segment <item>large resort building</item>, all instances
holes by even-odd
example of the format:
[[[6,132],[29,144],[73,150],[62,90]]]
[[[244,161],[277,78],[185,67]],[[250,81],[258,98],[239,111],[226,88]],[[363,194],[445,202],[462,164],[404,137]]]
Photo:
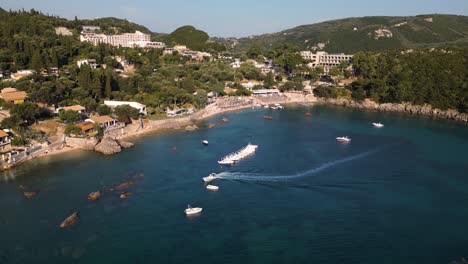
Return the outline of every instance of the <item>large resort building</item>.
[[[108,44],[114,46],[118,46],[131,48],[135,47],[148,48],[164,48],[165,44],[161,42],[151,42],[150,34],[145,34],[137,30],[135,33],[125,33],[117,35],[112,35],[98,34],[94,32],[90,33],[83,31],[79,39],[83,42],[89,42],[94,45],[98,45],[100,43]]]
[[[343,53],[339,54],[329,54],[325,52],[321,51],[314,54],[310,51],[301,51],[301,55],[304,59],[309,60],[308,66],[312,68],[322,67],[324,70],[324,74],[327,75],[329,74],[331,69],[338,66],[343,62],[350,64],[352,64],[353,55],[348,55]]]

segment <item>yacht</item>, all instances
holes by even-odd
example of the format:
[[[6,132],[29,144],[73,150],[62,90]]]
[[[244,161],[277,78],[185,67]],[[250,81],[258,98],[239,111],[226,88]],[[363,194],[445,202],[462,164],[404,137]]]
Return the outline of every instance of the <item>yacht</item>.
[[[207,145],[210,143],[206,140],[203,140],[202,143],[203,145]]]
[[[204,208],[196,207],[192,208],[189,204],[187,208],[187,209],[184,210],[185,214],[188,215],[192,215],[200,213],[203,209]]]
[[[373,126],[379,128],[381,128],[385,126],[383,124],[379,122],[380,123],[372,123]]]
[[[346,143],[351,141],[352,140],[348,137],[346,136],[344,137],[336,137],[336,139],[338,142],[342,142]]]
[[[208,185],[207,184],[206,189],[213,191],[218,191],[219,189],[219,187],[214,185]]]
[[[205,177],[203,177],[203,181],[207,183],[219,178],[220,177],[216,175],[218,174],[212,173],[211,174]]]

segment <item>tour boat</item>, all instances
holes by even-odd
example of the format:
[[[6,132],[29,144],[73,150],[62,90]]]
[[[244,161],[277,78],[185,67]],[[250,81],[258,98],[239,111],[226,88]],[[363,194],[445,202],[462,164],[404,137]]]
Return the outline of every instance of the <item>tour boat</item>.
[[[213,191],[218,191],[219,189],[219,187],[217,186],[212,185],[208,185],[207,184],[206,189]]]
[[[206,140],[203,140],[202,143],[203,145],[207,145],[210,143]]]
[[[381,128],[385,126],[383,124],[379,122],[380,123],[372,123],[373,126],[379,128]]]
[[[340,142],[346,142],[344,143],[349,142],[352,140],[348,137],[347,136],[343,137],[336,137],[336,140]]]
[[[308,112],[307,113],[306,111],[305,116],[312,116],[312,114]]]
[[[220,178],[216,175],[218,174],[212,173],[209,176],[203,177],[203,181],[206,182],[210,182],[214,180]]]
[[[189,204],[187,208],[187,209],[184,210],[185,214],[188,215],[192,215],[200,213],[203,209],[204,208],[196,207],[192,208]]]

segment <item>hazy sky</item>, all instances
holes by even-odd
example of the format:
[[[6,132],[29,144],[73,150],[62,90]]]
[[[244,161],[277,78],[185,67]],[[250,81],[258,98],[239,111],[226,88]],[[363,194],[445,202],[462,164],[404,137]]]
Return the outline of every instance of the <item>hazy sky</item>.
[[[300,25],[340,18],[356,16],[383,15],[410,15],[434,13],[468,15],[468,0],[319,0],[211,0],[67,0],[0,0],[0,7],[7,9],[33,8],[49,14],[57,15],[71,19],[76,15],[80,18],[94,18],[111,16],[128,19],[133,22],[144,25],[154,32],[168,33],[183,25],[192,25],[206,31],[212,36],[245,36],[278,31]]]

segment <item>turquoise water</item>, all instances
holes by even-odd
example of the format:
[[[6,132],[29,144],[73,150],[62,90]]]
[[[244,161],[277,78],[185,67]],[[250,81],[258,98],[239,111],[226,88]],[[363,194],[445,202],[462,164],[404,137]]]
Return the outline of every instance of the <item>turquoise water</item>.
[[[217,128],[188,132],[161,133],[136,140],[137,146],[113,157],[106,157],[90,152],[71,153],[52,158],[38,160],[0,175],[0,263],[445,263],[468,256],[468,132],[468,126],[454,122],[394,114],[369,112],[321,106],[307,107],[289,107],[282,111],[252,110],[227,114],[230,122],[222,123],[220,115],[207,121],[217,123]],[[231,168],[219,167],[216,162],[221,156],[240,148],[249,142],[260,145],[256,154]],[[223,179],[213,182],[221,188],[219,192],[208,192],[200,179],[211,172],[223,173]],[[126,191],[133,193],[128,200],[120,200],[118,193],[109,190],[113,187],[132,179],[137,183]],[[77,224],[66,230],[59,229],[60,222],[76,209],[80,218]],[[182,213],[187,204],[205,208],[199,217],[187,217]],[[104,191],[103,198],[96,202],[87,202],[87,193],[97,190]],[[30,200],[24,197],[20,185],[38,191],[38,195]],[[353,139],[350,144],[338,144],[334,137],[347,135]],[[369,124],[376,121],[384,123],[384,129],[375,129]],[[208,139],[211,145],[205,147],[199,142]],[[274,120],[263,120],[263,115],[272,115]],[[312,117],[303,116],[305,111],[311,111]],[[141,173],[145,174],[143,180],[134,176]]]

